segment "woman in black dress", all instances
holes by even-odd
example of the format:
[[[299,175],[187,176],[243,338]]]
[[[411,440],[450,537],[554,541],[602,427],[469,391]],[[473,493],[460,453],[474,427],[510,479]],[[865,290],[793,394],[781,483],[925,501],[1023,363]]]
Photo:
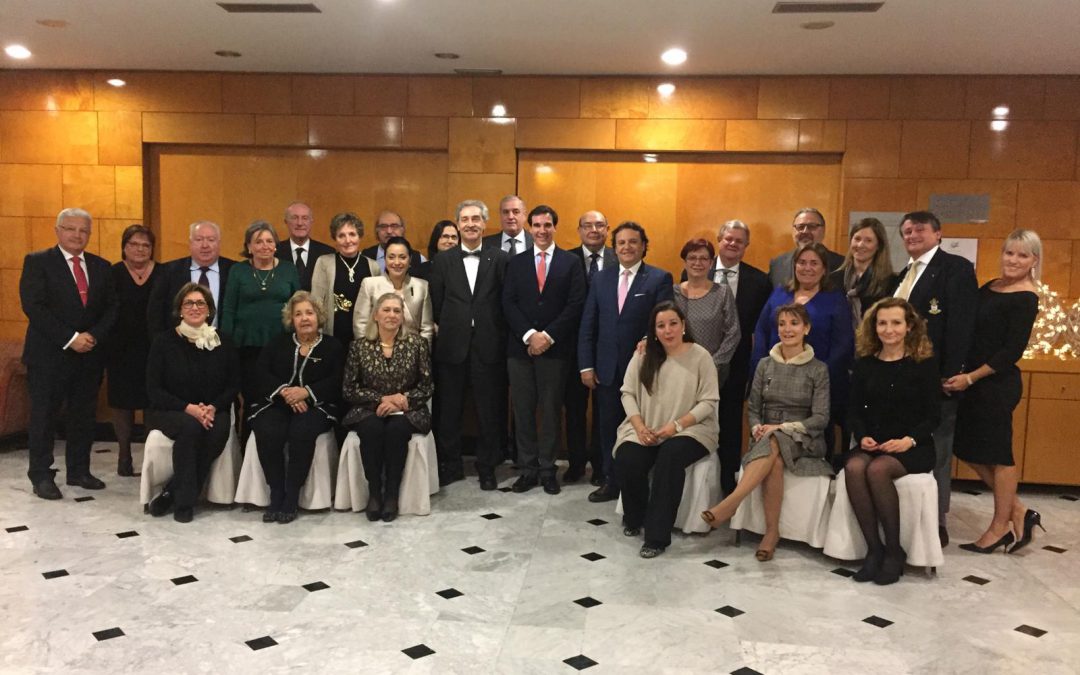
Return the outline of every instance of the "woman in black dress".
[[[854,365],[849,403],[848,420],[856,446],[850,453],[845,464],[845,480],[849,498],[868,548],[863,566],[853,577],[857,582],[873,581],[880,585],[895,583],[902,574],[906,555],[900,544],[900,521],[899,500],[894,481],[910,473],[928,473],[934,468],[935,454],[932,432],[938,425],[940,414],[940,384],[932,347],[926,333],[926,323],[908,302],[900,298],[889,297],[878,302],[867,312],[860,326],[856,344],[858,359]],[[879,534],[879,525],[884,534],[884,544]]]
[[[327,315],[322,327],[324,334],[336,337],[346,351],[354,338],[352,320],[354,307],[362,280],[370,276],[379,276],[381,272],[376,261],[362,255],[360,245],[364,232],[364,222],[352,212],[343,212],[335,215],[330,222],[330,233],[336,249],[336,253],[320,256],[316,261],[312,278],[312,295],[325,310]]]
[[[1039,277],[1042,248],[1038,234],[1028,230],[1015,230],[1004,242],[1001,261],[1001,276],[985,284],[980,290],[973,345],[968,357],[969,371],[949,378],[943,385],[947,392],[967,392],[960,398],[954,444],[954,455],[971,466],[994,493],[994,516],[989,526],[976,542],[961,545],[961,549],[981,553],[991,553],[1002,545],[1009,554],[1031,543],[1034,526],[1042,527],[1040,513],[1025,508],[1016,495],[1018,476],[1011,449],[1013,412],[1022,395],[1021,376],[1016,364],[1026,348],[1038,310],[1035,280]]]
[[[150,229],[140,224],[134,224],[125,229],[121,237],[122,260],[111,267],[119,308],[116,324],[108,342],[107,379],[108,402],[112,412],[113,425],[119,448],[117,475],[130,477],[134,475],[131,446],[135,410],[146,410],[148,403],[146,388],[146,366],[150,345],[150,338],[147,321],[147,310],[151,289],[161,275],[153,259],[155,236]]]

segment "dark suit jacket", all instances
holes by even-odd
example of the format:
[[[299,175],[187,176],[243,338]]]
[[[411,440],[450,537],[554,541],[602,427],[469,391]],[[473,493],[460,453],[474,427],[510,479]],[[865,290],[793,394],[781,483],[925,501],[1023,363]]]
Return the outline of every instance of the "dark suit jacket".
[[[548,265],[543,291],[539,291],[536,273],[535,248],[528,248],[530,255],[515,256],[507,264],[502,295],[503,311],[509,328],[507,354],[511,358],[530,358],[523,337],[530,330],[547,333],[555,343],[541,357],[572,359],[576,357],[576,337],[586,293],[585,275],[576,257],[565,250],[553,247]]]
[[[306,263],[304,272],[300,276],[301,289],[311,291],[312,276],[315,263],[320,256],[334,253],[336,249],[326,244],[309,238],[306,254]],[[275,254],[278,259],[296,264],[291,248],[290,239],[286,238],[277,245]]]
[[[503,314],[501,296],[507,261],[507,255],[498,249],[482,250],[474,290],[470,291],[461,248],[457,247],[440,253],[433,262],[429,285],[434,317],[438,329],[434,352],[434,361],[453,364],[462,363],[473,352],[478,354],[482,362],[490,364],[503,362],[506,357],[506,325]]]
[[[410,276],[418,278],[425,279],[426,277],[416,273],[417,272],[424,274],[424,270],[420,269],[423,262],[421,255],[419,251],[413,250],[411,255],[409,272]],[[379,243],[362,250],[362,254],[373,260],[378,260]]]
[[[604,247],[602,250],[603,270],[618,265],[618,260],[612,247]],[[569,252],[577,256],[581,263],[586,276],[586,282],[590,281],[588,277],[589,260],[586,256],[583,246],[579,246],[569,250]]]
[[[770,260],[769,271],[768,276],[773,287],[784,285],[791,279],[792,269],[792,257],[797,249],[793,249]],[[827,273],[830,273],[840,267],[844,261],[844,256],[827,249]]]
[[[594,276],[586,300],[579,333],[578,362],[579,370],[594,369],[600,384],[607,386],[620,386],[627,366],[639,341],[649,332],[649,317],[654,306],[661,301],[674,299],[672,274],[643,262],[629,289],[622,312],[618,308],[618,285],[622,267],[617,264],[606,268]]]
[[[308,358],[298,357],[295,333],[290,332],[273,338],[260,352],[254,386],[257,395],[248,405],[248,418],[253,418],[275,402],[275,397],[282,388],[289,386],[302,386],[308,389],[310,396],[307,403],[323,412],[327,417],[334,419],[337,415],[342,395],[342,381],[345,364],[345,350],[340,341],[326,334],[312,349]],[[295,374],[299,380],[293,385],[292,380]],[[299,373],[293,372],[299,366]]]
[[[941,377],[945,378],[964,371],[967,355],[972,343],[978,300],[978,286],[973,265],[966,259],[939,249],[932,258],[912,289],[909,301],[927,322],[927,330],[941,369]],[[894,277],[890,295],[895,293],[907,272],[907,266]]]
[[[22,308],[29,321],[26,333],[22,361],[28,366],[44,363],[58,358],[76,333],[89,332],[98,343],[86,356],[104,361],[105,352],[102,348],[117,319],[118,309],[110,263],[95,255],[83,252],[88,284],[87,305],[83,305],[70,267],[58,246],[47,249],[29,254],[25,257],[19,286]]]
[[[163,272],[151,290],[148,305],[148,328],[151,336],[165,330],[176,326],[177,322],[172,315],[175,296],[184,285],[192,280],[190,268],[192,263],[190,256],[164,263]],[[217,324],[221,325],[222,308],[229,272],[235,261],[224,257],[219,257],[218,261],[220,281],[219,296],[216,300],[217,310]]]
[[[495,234],[483,237],[482,244],[483,249],[495,248],[501,250],[502,233],[501,231]],[[533,246],[533,239],[527,228],[523,231],[525,242],[525,249],[520,249],[516,251],[519,254]]]

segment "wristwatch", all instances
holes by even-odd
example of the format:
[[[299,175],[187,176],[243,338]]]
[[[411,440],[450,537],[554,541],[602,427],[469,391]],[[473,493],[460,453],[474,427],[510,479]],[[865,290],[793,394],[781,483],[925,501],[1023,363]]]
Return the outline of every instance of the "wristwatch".
[[[682,433],[684,430],[684,428],[679,421],[677,417],[673,422],[676,432],[677,433]]]

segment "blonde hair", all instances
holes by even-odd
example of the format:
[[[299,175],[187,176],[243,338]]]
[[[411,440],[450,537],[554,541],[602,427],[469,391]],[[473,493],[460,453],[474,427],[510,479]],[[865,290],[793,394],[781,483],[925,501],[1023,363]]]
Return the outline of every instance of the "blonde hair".
[[[376,299],[370,316],[365,329],[365,333],[364,337],[368,340],[373,342],[379,339],[379,327],[373,316],[380,310],[383,304],[389,300],[393,300],[397,302],[401,305],[402,313],[402,323],[398,330],[397,336],[402,335],[407,329],[404,317],[404,310],[405,304],[403,298],[394,292],[387,292]]]
[[[328,318],[326,311],[318,300],[308,291],[301,290],[294,293],[283,306],[282,313],[282,320],[286,331],[294,331],[292,319],[296,306],[302,302],[307,302],[311,304],[315,312],[320,328],[326,324]]]
[[[1039,281],[1041,277],[1042,262],[1043,260],[1041,239],[1037,233],[1031,230],[1023,229],[1016,229],[1009,234],[1004,241],[1002,247],[1003,254],[1010,242],[1019,242],[1036,260],[1035,265],[1032,267],[1031,276],[1034,281]]]

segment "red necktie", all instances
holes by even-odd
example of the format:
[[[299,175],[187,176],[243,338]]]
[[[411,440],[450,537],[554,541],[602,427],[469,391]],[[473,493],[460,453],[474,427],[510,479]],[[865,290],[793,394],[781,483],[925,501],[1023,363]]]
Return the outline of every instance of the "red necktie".
[[[546,278],[546,264],[545,260],[546,256],[546,252],[542,251],[539,253],[540,259],[537,265],[537,279],[539,292],[543,291]]]
[[[88,283],[86,275],[82,267],[81,259],[78,255],[72,258],[73,271],[81,302],[85,307],[88,297]]]

